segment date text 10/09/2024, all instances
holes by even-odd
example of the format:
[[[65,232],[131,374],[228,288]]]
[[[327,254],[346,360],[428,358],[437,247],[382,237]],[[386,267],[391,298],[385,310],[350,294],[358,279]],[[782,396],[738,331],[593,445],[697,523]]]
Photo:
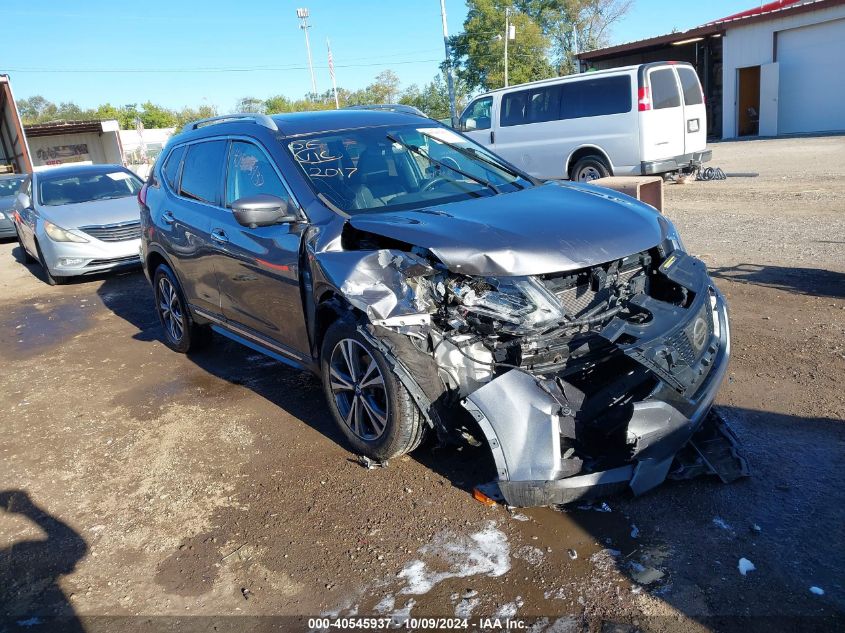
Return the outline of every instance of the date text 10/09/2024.
[[[346,618],[309,618],[308,623],[309,629],[313,631],[336,629],[355,629],[378,630],[396,629],[419,630],[464,630],[468,629],[495,630],[522,630],[528,627],[526,620],[496,617],[480,618],[472,621],[468,618],[404,618],[380,617],[348,617]]]

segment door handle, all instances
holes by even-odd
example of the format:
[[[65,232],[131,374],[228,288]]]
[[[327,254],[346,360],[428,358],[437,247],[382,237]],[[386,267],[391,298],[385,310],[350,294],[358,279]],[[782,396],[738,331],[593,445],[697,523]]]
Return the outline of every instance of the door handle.
[[[161,219],[166,225],[171,225],[177,220],[171,211],[165,211],[162,215]]]
[[[216,242],[222,244],[228,243],[229,239],[226,234],[222,229],[217,228],[212,231],[210,235],[211,239]]]

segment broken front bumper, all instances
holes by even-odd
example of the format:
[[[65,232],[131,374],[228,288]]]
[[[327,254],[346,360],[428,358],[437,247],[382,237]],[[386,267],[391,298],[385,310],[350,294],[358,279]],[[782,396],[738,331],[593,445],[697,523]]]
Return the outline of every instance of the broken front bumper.
[[[714,320],[711,343],[718,348],[707,360],[707,371],[689,394],[661,379],[646,398],[633,404],[631,417],[627,425],[627,440],[631,458],[617,467],[572,475],[571,462],[561,452],[561,397],[548,388],[550,383],[521,370],[512,370],[496,378],[468,396],[463,402],[482,430],[492,451],[498,473],[498,485],[507,503],[517,506],[531,506],[563,504],[619,492],[629,487],[636,494],[641,494],[660,484],[666,479],[675,456],[689,441],[709,412],[726,371],[730,353],[730,335],[726,303],[722,295],[711,285],[708,296],[713,297],[712,313]],[[677,327],[683,328],[696,318],[696,311],[690,310],[691,316]]]

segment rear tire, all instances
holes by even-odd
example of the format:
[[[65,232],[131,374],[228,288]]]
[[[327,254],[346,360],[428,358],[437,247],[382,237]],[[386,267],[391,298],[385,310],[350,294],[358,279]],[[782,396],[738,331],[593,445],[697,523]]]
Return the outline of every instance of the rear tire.
[[[578,160],[572,168],[570,174],[570,180],[578,182],[589,182],[598,178],[602,178],[610,176],[611,172],[609,167],[604,160],[604,159],[596,155],[589,155]]]
[[[164,343],[173,350],[180,353],[186,353],[200,349],[208,344],[211,339],[211,331],[209,326],[196,324],[192,319],[180,285],[171,268],[165,264],[160,264],[154,271],[153,282],[156,310],[160,322],[164,331]]]
[[[46,283],[51,286],[62,285],[68,283],[69,279],[68,277],[58,276],[53,276],[50,271],[47,265],[42,251],[39,244],[36,241],[36,248],[38,259],[42,269]]]
[[[424,439],[427,427],[418,408],[410,394],[394,373],[383,354],[372,346],[357,330],[355,325],[342,320],[331,325],[324,338],[321,351],[321,370],[326,400],[338,427],[356,453],[382,461],[413,451]]]

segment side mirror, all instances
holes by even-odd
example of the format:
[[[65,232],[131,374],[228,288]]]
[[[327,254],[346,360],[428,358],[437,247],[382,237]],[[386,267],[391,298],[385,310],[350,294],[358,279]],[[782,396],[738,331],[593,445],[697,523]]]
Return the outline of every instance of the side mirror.
[[[296,214],[287,200],[269,194],[259,194],[240,198],[232,204],[232,211],[239,224],[250,228],[254,228],[288,222],[293,222],[298,219]]]
[[[467,118],[461,126],[463,131],[471,131],[476,129],[477,125],[476,120],[472,118]]]
[[[22,209],[27,209],[32,208],[32,201],[29,195],[20,192],[17,196],[17,200],[20,205]]]

